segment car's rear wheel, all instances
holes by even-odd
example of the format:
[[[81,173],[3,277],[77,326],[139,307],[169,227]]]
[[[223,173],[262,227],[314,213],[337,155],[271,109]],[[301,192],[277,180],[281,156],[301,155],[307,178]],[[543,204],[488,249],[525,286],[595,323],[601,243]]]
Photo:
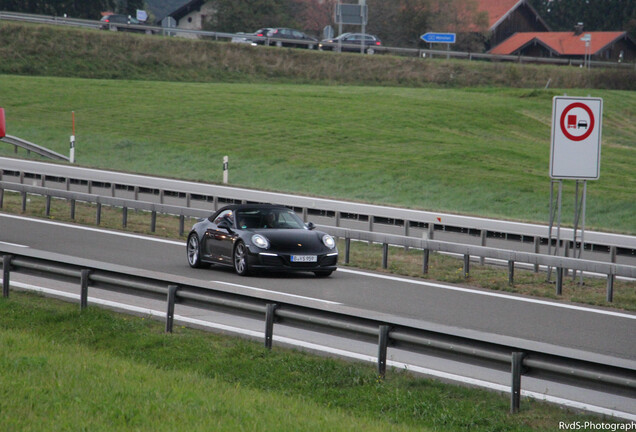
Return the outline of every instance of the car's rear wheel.
[[[202,264],[200,250],[200,243],[198,237],[196,233],[192,233],[188,238],[187,245],[187,257],[189,265],[194,268],[198,268],[202,267]]]
[[[248,258],[248,251],[246,245],[242,242],[238,242],[234,249],[233,258],[234,268],[237,274],[244,276],[249,275]]]
[[[316,277],[323,278],[329,277],[333,272],[334,271],[315,271],[314,273]]]

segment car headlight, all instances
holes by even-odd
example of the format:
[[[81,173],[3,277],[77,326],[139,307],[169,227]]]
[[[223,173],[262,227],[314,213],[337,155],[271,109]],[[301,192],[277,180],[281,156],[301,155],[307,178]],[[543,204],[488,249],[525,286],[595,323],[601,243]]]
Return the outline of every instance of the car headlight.
[[[263,236],[258,234],[254,234],[251,239],[253,244],[259,248],[266,249],[270,248],[269,247],[269,241]]]
[[[333,249],[336,245],[336,243],[333,237],[327,234],[325,234],[322,238],[324,245],[330,249]]]

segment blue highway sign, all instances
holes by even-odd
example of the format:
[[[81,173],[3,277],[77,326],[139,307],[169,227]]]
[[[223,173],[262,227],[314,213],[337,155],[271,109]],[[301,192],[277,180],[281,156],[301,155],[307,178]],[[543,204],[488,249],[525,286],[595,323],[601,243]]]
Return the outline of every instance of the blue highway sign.
[[[433,33],[429,32],[421,36],[421,39],[429,43],[448,43],[448,44],[456,42],[456,33]]]

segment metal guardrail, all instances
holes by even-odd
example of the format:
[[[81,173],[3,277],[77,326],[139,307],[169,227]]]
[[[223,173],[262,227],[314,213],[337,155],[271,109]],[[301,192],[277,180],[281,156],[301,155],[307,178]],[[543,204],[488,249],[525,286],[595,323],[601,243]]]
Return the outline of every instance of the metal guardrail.
[[[457,51],[379,46],[374,48],[374,53],[386,53],[423,58],[437,58],[473,60],[502,61],[522,63],[534,63],[558,65],[566,65],[580,67],[589,65],[593,67],[604,67],[636,69],[636,63],[623,63],[592,60],[587,62],[582,59],[565,59],[545,57],[536,57],[512,55],[496,55],[484,53],[461,52]],[[231,33],[161,27],[157,26],[109,23],[108,27],[113,30],[124,29],[144,30],[149,33],[167,36],[181,36],[213,39],[218,40],[238,41],[242,39],[257,40],[263,41],[263,45],[275,45],[277,41],[316,47],[321,42],[262,37],[241,33],[235,34]],[[64,25],[99,29],[102,24],[98,21],[41,15],[28,14],[0,11],[0,20],[6,20],[57,25]]]
[[[110,195],[114,197],[118,187],[134,191],[135,198],[144,190],[157,197],[162,204],[164,196],[184,196],[188,208],[195,197],[207,201],[213,201],[215,211],[222,199],[231,202],[267,202],[285,205],[301,210],[305,218],[310,214],[328,218],[339,228],[344,221],[356,221],[357,225],[364,224],[367,230],[373,232],[380,226],[391,226],[400,230],[404,236],[409,236],[417,229],[428,228],[428,238],[432,239],[436,230],[465,233],[473,237],[478,234],[480,246],[486,246],[488,237],[522,240],[529,238],[535,242],[533,251],[539,253],[538,242],[547,242],[549,230],[547,226],[450,214],[342,201],[262,191],[218,185],[184,181],[130,174],[6,158],[0,158],[0,181],[4,175],[18,177],[20,183],[37,182],[43,186],[50,180],[54,181],[65,180],[68,191],[72,182],[86,184],[89,193],[99,186],[110,188]],[[591,231],[586,231],[585,236],[585,246],[595,250],[597,246],[602,251],[634,256],[636,252],[636,237]],[[573,229],[561,227],[562,238],[572,241],[574,234]]]
[[[508,282],[514,284],[515,263],[524,263],[534,266],[536,272],[541,265],[556,268],[556,293],[561,296],[565,269],[576,271],[603,274],[607,276],[607,301],[612,303],[615,277],[620,276],[636,279],[636,266],[625,265],[557,256],[454,243],[395,235],[378,233],[326,226],[319,226],[322,230],[345,240],[345,264],[349,263],[351,239],[383,244],[383,268],[388,268],[389,245],[399,246],[423,250],[422,273],[428,273],[430,252],[444,252],[463,255],[463,277],[469,277],[471,256],[501,260],[508,262]],[[22,193],[22,211],[26,210],[28,193],[46,196],[45,215],[50,216],[51,197],[67,199],[71,204],[71,218],[74,218],[76,200],[96,204],[96,224],[100,225],[102,205],[122,207],[122,226],[126,226],[128,208],[151,212],[151,232],[155,230],[157,213],[162,213],[179,216],[179,232],[183,236],[185,217],[206,217],[210,215],[210,210],[199,209],[113,197],[103,196],[0,181],[0,209],[3,205],[4,191],[10,190]]]
[[[46,148],[17,137],[9,135],[0,138],[0,141],[2,141],[15,146],[16,153],[18,147],[24,148],[28,153],[33,152],[42,156],[45,157],[56,160],[60,160],[68,162],[70,159],[66,156],[58,153]]]
[[[81,308],[86,308],[89,288],[93,287],[166,300],[166,332],[172,332],[174,319],[175,304],[186,303],[190,306],[202,308],[222,308],[241,314],[264,318],[264,345],[271,349],[275,323],[378,343],[377,366],[378,375],[384,378],[386,371],[387,351],[392,345],[411,352],[427,352],[434,356],[447,355],[459,356],[469,362],[487,362],[489,367],[499,369],[506,364],[510,365],[512,378],[510,411],[519,411],[521,390],[521,377],[547,373],[552,381],[571,383],[574,378],[579,386],[601,389],[605,392],[636,391],[636,369],[630,365],[634,362],[582,359],[583,354],[565,349],[557,355],[524,348],[522,341],[518,346],[506,345],[497,335],[468,336],[457,333],[441,332],[425,323],[374,312],[333,305],[327,310],[310,300],[283,301],[275,295],[244,293],[228,290],[211,282],[197,281],[192,279],[33,250],[27,250],[0,243],[3,298],[9,298],[11,273],[45,275],[50,278],[74,281],[79,284]]]

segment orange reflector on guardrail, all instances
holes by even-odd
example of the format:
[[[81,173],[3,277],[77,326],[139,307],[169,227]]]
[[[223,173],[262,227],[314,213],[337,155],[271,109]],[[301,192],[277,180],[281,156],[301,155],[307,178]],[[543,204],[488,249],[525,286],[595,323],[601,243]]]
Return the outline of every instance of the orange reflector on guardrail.
[[[0,108],[0,138],[6,137],[5,136],[6,129],[5,126],[5,113],[3,108]]]

